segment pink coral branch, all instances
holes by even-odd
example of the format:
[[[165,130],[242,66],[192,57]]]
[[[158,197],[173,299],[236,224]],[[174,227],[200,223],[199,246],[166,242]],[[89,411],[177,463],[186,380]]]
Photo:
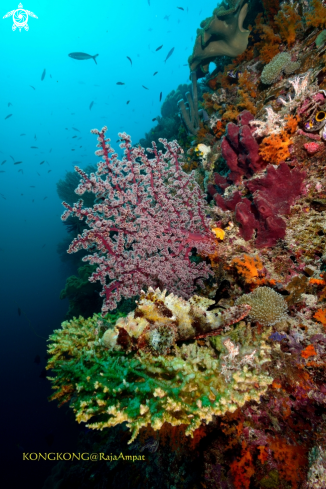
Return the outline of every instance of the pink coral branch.
[[[130,136],[125,133],[118,134],[121,140],[120,146],[124,151],[124,156],[120,162],[110,145],[110,139],[105,138],[106,126],[101,131],[95,130],[91,131],[97,135],[98,142],[96,154],[102,158],[95,174],[86,175],[79,167],[75,167],[82,179],[75,193],[82,195],[86,192],[95,193],[97,203],[91,208],[83,208],[83,200],[72,206],[64,203],[66,210],[62,217],[63,221],[70,215],[86,220],[88,228],[71,243],[68,252],[72,253],[82,249],[97,249],[97,252],[82,259],[98,267],[90,278],[91,283],[99,280],[103,288],[100,295],[104,297],[103,314],[115,308],[121,297],[129,298],[138,294],[146,286],[160,287],[187,298],[191,296],[195,289],[195,283],[200,284],[200,279],[208,277],[212,272],[210,267],[205,261],[195,265],[190,259],[192,249],[196,248],[200,254],[214,254],[216,245],[215,237],[210,228],[210,220],[207,216],[209,209],[203,194],[195,180],[193,174],[187,175],[182,171],[179,159],[183,151],[175,140],[168,143],[165,139],[160,140],[166,151],[158,151],[155,142],[152,148],[146,151],[154,156],[150,159],[142,147],[132,147]]]

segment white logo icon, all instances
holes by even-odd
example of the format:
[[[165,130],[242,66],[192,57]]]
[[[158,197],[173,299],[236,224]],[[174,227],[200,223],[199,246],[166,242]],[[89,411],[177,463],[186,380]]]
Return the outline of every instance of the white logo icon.
[[[7,13],[3,18],[3,19],[11,16],[12,14],[13,19],[13,23],[12,30],[14,31],[18,28],[20,32],[23,27],[27,32],[29,29],[29,27],[27,23],[28,21],[28,16],[34,17],[34,18],[38,19],[38,18],[33,12],[23,9],[23,5],[19,2],[18,9]]]

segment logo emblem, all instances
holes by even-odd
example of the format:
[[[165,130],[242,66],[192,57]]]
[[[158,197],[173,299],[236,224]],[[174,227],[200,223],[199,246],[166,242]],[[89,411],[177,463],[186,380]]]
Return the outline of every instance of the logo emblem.
[[[28,16],[34,17],[34,18],[38,19],[38,18],[33,12],[23,9],[23,6],[20,2],[17,10],[14,10],[7,13],[3,18],[4,19],[11,16],[13,17],[13,23],[12,30],[14,31],[18,28],[20,32],[23,27],[27,32],[29,30],[28,21]]]

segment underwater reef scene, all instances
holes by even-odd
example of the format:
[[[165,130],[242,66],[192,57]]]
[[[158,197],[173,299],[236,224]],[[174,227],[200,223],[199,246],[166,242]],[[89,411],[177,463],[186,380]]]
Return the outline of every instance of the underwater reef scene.
[[[191,92],[183,85],[166,98],[165,110],[149,146],[133,145],[129,134],[119,132],[119,144],[124,156],[119,160],[105,128],[91,130],[97,140],[98,168],[76,169],[76,176],[68,176],[76,191],[61,181],[61,194],[66,193],[63,218],[73,238],[67,253],[83,252],[79,277],[71,277],[62,295],[71,298],[69,315],[48,339],[48,375],[54,391],[50,399],[70,406],[78,423],[85,423],[86,429],[80,440],[80,450],[118,455],[96,463],[58,464],[43,488],[102,488],[107,487],[237,489],[326,489],[326,16],[326,7],[322,0],[300,0],[296,2],[230,0],[218,5],[211,16],[201,23],[189,61]],[[145,455],[146,461],[126,467],[119,454]],[[209,63],[214,62],[217,67],[209,74]]]

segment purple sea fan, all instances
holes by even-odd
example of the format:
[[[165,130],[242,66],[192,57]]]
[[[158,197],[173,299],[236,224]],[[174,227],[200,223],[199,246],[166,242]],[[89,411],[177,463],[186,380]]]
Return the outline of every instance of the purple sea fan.
[[[85,248],[94,253],[83,258],[91,264],[98,264],[97,268],[90,278],[91,283],[99,280],[103,288],[100,295],[105,298],[102,310],[103,314],[115,308],[121,297],[129,298],[139,294],[145,286],[160,287],[188,299],[193,293],[196,285],[202,285],[202,279],[213,273],[210,266],[204,262],[195,265],[190,259],[192,248],[196,248],[199,254],[206,255],[216,253],[216,240],[210,228],[210,220],[207,216],[209,209],[203,194],[193,175],[182,172],[179,159],[183,151],[176,141],[169,142],[165,139],[159,139],[166,151],[158,151],[155,142],[147,152],[155,156],[150,159],[142,146],[132,147],[130,136],[125,133],[118,133],[121,140],[120,147],[124,149],[124,157],[120,161],[109,144],[110,139],[105,139],[106,126],[101,131],[93,130],[91,132],[98,135],[98,149],[95,154],[104,158],[98,165],[98,171],[88,176],[78,167],[74,167],[81,177],[81,181],[75,192],[81,196],[87,191],[96,194],[96,204],[91,208],[84,208],[82,199],[72,206],[64,202],[65,210],[61,220],[66,220],[69,215],[78,216],[81,220],[85,218],[89,227],[71,243],[67,253],[72,253]]]

